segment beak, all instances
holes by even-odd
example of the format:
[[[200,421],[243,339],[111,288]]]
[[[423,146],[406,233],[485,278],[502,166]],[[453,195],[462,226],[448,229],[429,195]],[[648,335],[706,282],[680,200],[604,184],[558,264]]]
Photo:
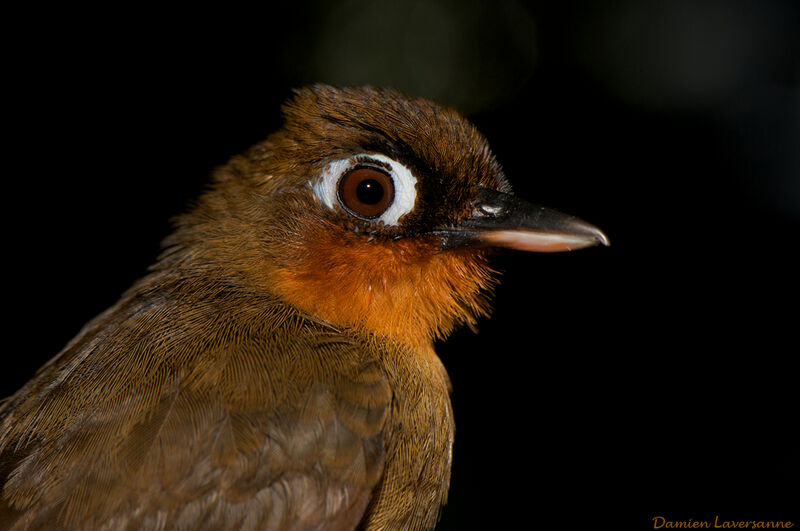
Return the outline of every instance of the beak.
[[[609,238],[598,228],[575,217],[550,209],[531,204],[512,195],[481,187],[477,197],[472,203],[471,216],[458,225],[441,230],[443,248],[453,248],[465,246],[495,246],[535,252],[553,252],[570,251],[600,244],[610,246]]]

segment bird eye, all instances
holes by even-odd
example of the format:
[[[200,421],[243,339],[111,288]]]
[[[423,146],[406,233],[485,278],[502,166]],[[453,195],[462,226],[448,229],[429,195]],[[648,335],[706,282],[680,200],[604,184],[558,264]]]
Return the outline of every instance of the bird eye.
[[[339,182],[338,191],[339,201],[346,210],[361,218],[371,219],[379,216],[388,209],[394,198],[394,184],[391,177],[381,170],[369,167],[357,167],[344,175]]]
[[[317,200],[332,210],[339,211],[343,210],[352,216],[365,220],[380,222],[388,226],[398,225],[402,217],[412,211],[415,205],[417,179],[409,169],[402,164],[384,155],[377,153],[363,153],[330,162],[308,184]]]

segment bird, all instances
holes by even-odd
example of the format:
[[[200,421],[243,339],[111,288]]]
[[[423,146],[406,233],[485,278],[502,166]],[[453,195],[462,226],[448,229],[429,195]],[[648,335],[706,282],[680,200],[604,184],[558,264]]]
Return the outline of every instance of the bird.
[[[457,110],[389,88],[316,85],[296,89],[282,106],[283,126],[262,141],[213,171],[210,184],[177,219],[155,263],[114,305],[92,320],[15,394],[0,404],[0,527],[8,529],[431,529],[437,524],[449,488],[454,436],[450,379],[433,346],[460,326],[472,327],[490,313],[492,293],[499,280],[490,255],[499,248],[546,252],[567,251],[610,242],[602,230],[573,216],[527,202],[516,195],[484,136]]]

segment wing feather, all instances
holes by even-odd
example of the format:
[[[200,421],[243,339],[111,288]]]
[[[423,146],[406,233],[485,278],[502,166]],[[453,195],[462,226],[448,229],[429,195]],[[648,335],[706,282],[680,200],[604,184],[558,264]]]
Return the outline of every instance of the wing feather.
[[[0,523],[19,529],[63,527],[117,529],[182,527],[264,529],[352,528],[360,521],[383,470],[385,451],[383,436],[392,396],[388,381],[364,345],[319,323],[306,320],[272,300],[244,308],[239,302],[220,307],[219,300],[169,304],[124,299],[115,309],[102,315],[16,395],[0,407],[0,470],[4,471]]]

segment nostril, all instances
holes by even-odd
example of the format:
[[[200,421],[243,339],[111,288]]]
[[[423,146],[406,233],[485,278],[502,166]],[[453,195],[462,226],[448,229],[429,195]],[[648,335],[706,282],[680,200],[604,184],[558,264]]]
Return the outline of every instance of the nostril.
[[[496,217],[502,214],[503,210],[502,206],[498,205],[491,205],[481,204],[474,207],[472,213],[472,217]]]

